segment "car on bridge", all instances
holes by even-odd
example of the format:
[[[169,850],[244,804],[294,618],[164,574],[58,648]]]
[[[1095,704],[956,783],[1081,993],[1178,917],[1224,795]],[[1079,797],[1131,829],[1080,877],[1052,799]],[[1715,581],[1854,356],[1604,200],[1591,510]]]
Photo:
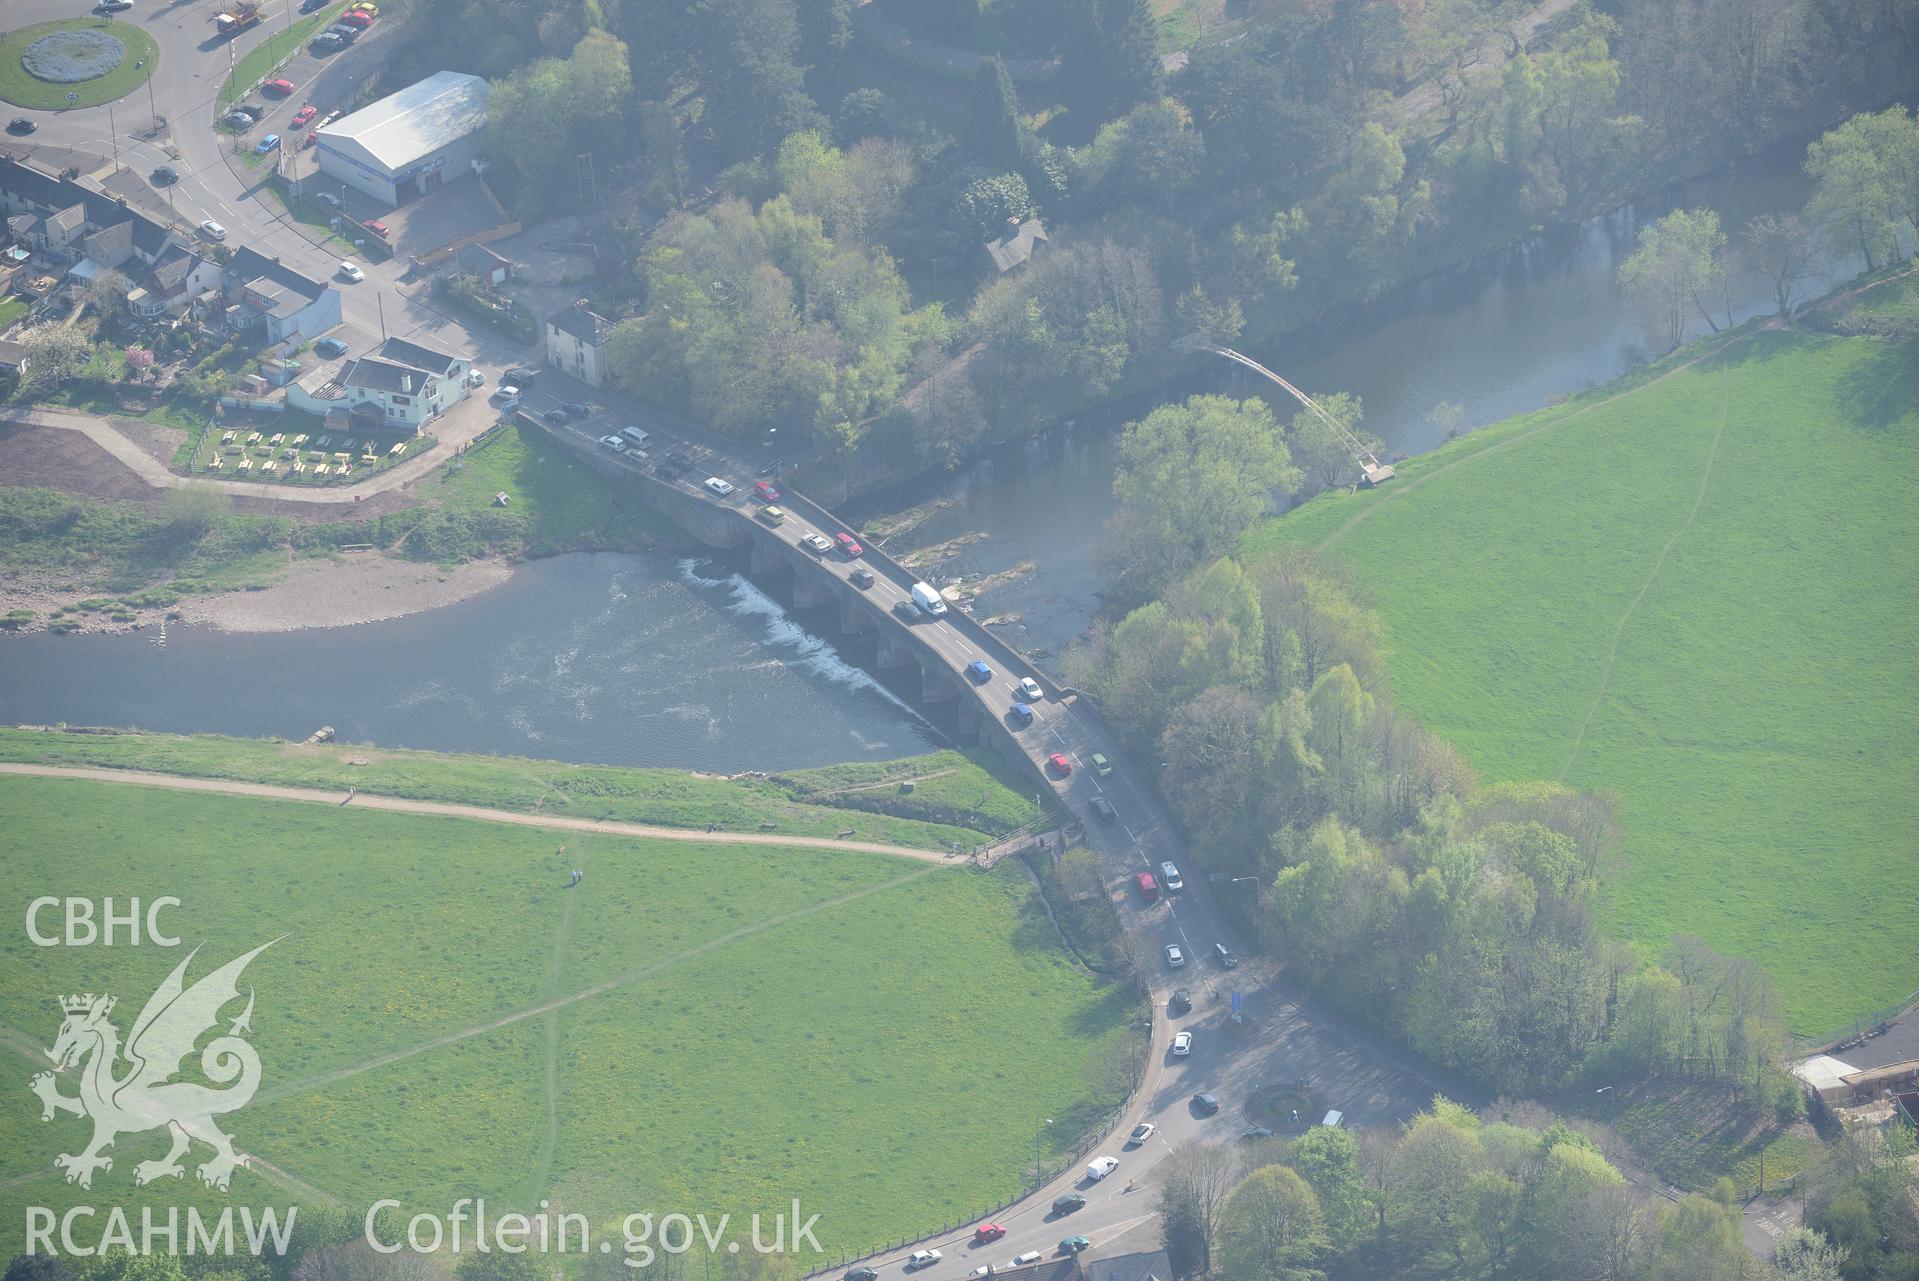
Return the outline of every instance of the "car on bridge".
[[[875,577],[870,570],[862,566],[854,570],[849,576],[850,581],[857,587],[863,589],[871,588],[876,582]]]
[[[1056,776],[1063,778],[1071,775],[1073,768],[1072,763],[1063,753],[1055,752],[1049,755],[1047,759],[1047,766]]]
[[[1018,689],[1021,695],[1030,703],[1036,703],[1044,701],[1044,693],[1042,688],[1032,677],[1022,677],[1018,683]]]
[[[783,524],[786,518],[786,513],[780,507],[773,505],[768,505],[760,508],[756,515],[759,520],[770,526],[777,526]]]
[[[719,477],[708,477],[702,483],[702,487],[715,496],[721,498],[727,498],[735,492],[735,486],[729,482]]]
[[[1023,703],[1015,703],[1011,708],[1008,714],[1009,718],[1016,728],[1023,728],[1030,727],[1034,722],[1034,713],[1031,707]]]
[[[831,543],[821,534],[815,532],[805,535],[801,540],[802,545],[809,551],[816,555],[823,556],[831,550]]]
[[[849,534],[842,531],[834,535],[834,542],[842,554],[849,560],[863,556],[863,548],[860,543]]]
[[[973,1238],[975,1243],[987,1243],[998,1240],[1006,1235],[1007,1230],[1003,1225],[996,1223],[986,1223],[976,1228]]]
[[[923,615],[919,607],[913,601],[904,599],[895,602],[892,607],[892,613],[904,622],[910,624],[917,623]]]
[[[974,683],[983,685],[991,680],[993,676],[993,672],[990,666],[982,660],[976,659],[967,665],[965,670],[967,675]]]
[[[766,480],[755,481],[753,488],[754,495],[763,502],[774,503],[779,501],[780,494],[776,487]]]

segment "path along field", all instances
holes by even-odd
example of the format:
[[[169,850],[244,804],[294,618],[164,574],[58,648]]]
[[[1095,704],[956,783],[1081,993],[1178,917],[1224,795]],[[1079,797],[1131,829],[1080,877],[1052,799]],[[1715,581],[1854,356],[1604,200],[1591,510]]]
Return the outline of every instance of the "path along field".
[[[1793,1030],[1816,1035],[1919,988],[1919,900],[1909,891],[1919,864],[1918,583],[1910,569],[1919,559],[1919,342],[1765,331],[1696,345],[1652,370],[1557,407],[1490,427],[1400,468],[1402,479],[1377,492],[1325,495],[1250,534],[1247,551],[1306,546],[1351,569],[1386,624],[1396,699],[1426,725],[1454,742],[1487,780],[1556,779],[1617,795],[1627,864],[1613,879],[1608,914],[1622,936],[1654,952],[1677,932],[1762,961],[1779,986]]]
[[[16,906],[42,895],[180,897],[168,927],[202,950],[190,978],[280,935],[245,975],[257,994],[252,1037],[265,1066],[259,1097],[228,1120],[237,1145],[267,1164],[237,1174],[231,1199],[171,1179],[136,1189],[133,1166],[164,1151],[163,1135],[123,1136],[89,1192],[65,1185],[51,1161],[85,1143],[87,1123],[65,1115],[45,1125],[25,1085],[58,1031],[60,994],[112,991],[121,1033],[185,948],[38,948],[16,927],[0,933],[0,1056],[18,1082],[16,1106],[0,1110],[0,1252],[20,1250],[25,1206],[139,1205],[336,1204],[356,1214],[380,1196],[444,1214],[457,1197],[485,1195],[496,1212],[552,1207],[586,1213],[602,1230],[630,1211],[769,1212],[800,1196],[829,1251],[944,1223],[1017,1191],[1032,1139],[1020,1126],[980,1124],[983,1116],[1051,1116],[1072,1133],[1112,1105],[1098,1063],[1122,1035],[1132,1002],[1069,964],[1016,867],[983,874],[890,855],[639,838],[76,779],[0,776],[0,811],[9,816],[0,883]]]

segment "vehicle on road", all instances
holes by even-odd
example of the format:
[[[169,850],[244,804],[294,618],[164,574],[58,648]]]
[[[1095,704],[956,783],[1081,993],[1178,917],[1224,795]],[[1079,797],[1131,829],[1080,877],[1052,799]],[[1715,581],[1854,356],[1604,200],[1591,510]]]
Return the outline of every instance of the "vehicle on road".
[[[1020,1253],[1009,1261],[1008,1267],[1015,1268],[1030,1266],[1039,1263],[1043,1257],[1041,1252],[1034,1250]]]
[[[556,407],[545,411],[542,417],[550,424],[557,426],[564,426],[572,420],[565,410]]]
[[[1112,776],[1113,770],[1111,762],[1103,753],[1096,753],[1090,758],[1096,777],[1105,778]]]
[[[1190,1012],[1192,1007],[1189,990],[1177,987],[1167,1003],[1169,1016],[1178,1017]]]
[[[1168,944],[1165,948],[1166,961],[1169,968],[1176,969],[1185,966],[1185,956],[1181,948],[1175,944]]]
[[[624,451],[624,441],[617,435],[609,434],[599,438],[599,442],[606,448],[616,453]]]
[[[1217,1097],[1208,1091],[1194,1095],[1191,1101],[1192,1108],[1201,1115],[1206,1116],[1216,1115],[1220,1107]]]
[[[1149,1122],[1141,1122],[1133,1128],[1126,1141],[1129,1146],[1137,1147],[1145,1143],[1156,1131],[1156,1124]]]
[[[1160,866],[1161,876],[1166,887],[1169,892],[1178,892],[1184,889],[1183,879],[1175,864],[1170,861],[1163,861]]]
[[[840,552],[849,560],[860,558],[863,554],[863,548],[860,543],[849,534],[844,532],[839,532],[834,535],[834,541]]]
[[[476,368],[469,370],[466,380],[466,385],[470,388],[477,388],[485,385],[486,377],[483,371]]]
[[[1116,820],[1117,814],[1112,804],[1103,797],[1094,797],[1089,803],[1088,808],[1098,822],[1110,824]]]
[[[1159,896],[1159,886],[1150,872],[1140,872],[1136,878],[1136,884],[1143,900],[1149,904],[1157,901]]]
[[[594,411],[592,406],[584,402],[566,402],[564,406],[570,413],[577,417],[582,418],[590,416]]]
[[[1062,753],[1054,752],[1047,757],[1047,766],[1055,776],[1063,778],[1071,775],[1073,769],[1072,762]]]
[[[30,134],[36,131],[38,125],[32,119],[23,116],[12,118],[8,123],[8,132],[18,135]]]
[[[923,615],[918,605],[914,601],[904,599],[895,602],[891,608],[895,616],[910,624],[918,622]]]
[[[769,482],[764,480],[754,482],[753,490],[756,497],[765,502],[777,502],[781,497],[776,487]]]
[[[620,434],[627,438],[634,446],[643,449],[648,447],[652,438],[650,433],[636,426],[629,425],[621,430]],[[779,495],[775,494],[764,500],[770,502],[777,501]]]
[[[1018,689],[1021,695],[1030,703],[1036,703],[1044,701],[1044,693],[1037,681],[1030,677],[1022,677],[1018,683]]]
[[[947,604],[935,588],[923,582],[916,582],[911,589],[911,596],[922,612],[930,616],[941,616],[947,612]]]
[[[1008,715],[1013,724],[1019,728],[1030,727],[1034,721],[1034,714],[1031,707],[1022,703],[1015,703],[1011,708]]]
[[[295,90],[296,86],[290,81],[283,78],[277,78],[264,82],[261,86],[261,92],[278,97],[285,97],[291,95]]]
[[[943,1257],[942,1253],[937,1249],[924,1249],[913,1252],[906,1262],[905,1266],[908,1271],[916,1270],[939,1263]]]
[[[302,0],[298,10],[303,14],[312,12],[320,8],[324,7],[328,0]]]
[[[1214,954],[1215,958],[1222,968],[1230,970],[1237,967],[1238,962],[1236,956],[1222,943],[1215,942],[1214,947]]]
[[[517,386],[508,383],[504,383],[495,389],[491,395],[490,399],[497,402],[509,399],[517,400],[521,394],[521,389]]]
[[[199,232],[209,240],[218,241],[224,241],[227,236],[227,230],[219,223],[211,219],[202,221],[198,226]]]
[[[540,371],[536,369],[524,367],[514,367],[503,371],[502,378],[507,381],[523,389],[530,389],[534,386]]]
[[[735,486],[729,482],[719,477],[708,477],[702,483],[703,488],[717,497],[724,498],[729,496],[735,492]]]
[[[1103,1180],[1117,1169],[1119,1165],[1118,1159],[1110,1156],[1104,1156],[1094,1160],[1086,1166],[1085,1173],[1087,1179],[1096,1182]]]
[[[155,168],[150,176],[154,185],[163,187],[172,185],[179,180],[178,172],[169,165],[160,165]]]
[[[339,265],[337,274],[342,278],[350,282],[359,283],[365,280],[364,271],[354,263],[343,260]]]
[[[1081,1234],[1063,1239],[1059,1244],[1058,1251],[1063,1254],[1078,1254],[1092,1247],[1089,1239]]]
[[[214,20],[219,35],[230,37],[260,22],[263,17],[260,6],[255,0],[244,0],[229,7],[226,11],[216,14]]]
[[[309,103],[301,107],[291,119],[291,125],[296,128],[305,125],[318,114],[318,109]]]
[[[1052,1205],[1052,1210],[1055,1215],[1063,1215],[1072,1213],[1084,1207],[1087,1199],[1082,1195],[1077,1193],[1067,1193],[1056,1198]]]
[[[985,1264],[974,1268],[968,1274],[968,1278],[986,1278],[995,1274],[996,1270],[995,1265]]]
[[[991,680],[993,676],[992,668],[982,660],[975,659],[965,669],[968,678],[977,684],[984,684]]]
[[[780,507],[773,505],[768,505],[760,508],[756,514],[757,518],[769,526],[777,526],[783,524],[786,518],[786,514]]]
[[[876,579],[870,570],[862,566],[853,570],[848,579],[857,587],[863,589],[868,589],[875,585]]]
[[[816,555],[825,556],[831,549],[831,543],[821,534],[814,532],[806,535],[801,539],[801,543],[807,550]]]
[[[390,233],[387,224],[377,219],[365,219],[360,224],[363,228],[374,235],[384,240],[388,238]]]
[[[95,12],[106,14],[124,11],[133,8],[132,0],[101,0],[95,7]]]
[[[1006,1235],[1007,1230],[1003,1225],[995,1223],[986,1223],[976,1228],[973,1239],[977,1243],[986,1243],[998,1240]]]
[[[844,1281],[877,1281],[878,1274],[876,1270],[870,1267],[861,1266],[851,1269],[844,1275]]]
[[[1175,1035],[1171,1045],[1171,1054],[1177,1057],[1185,1057],[1190,1054],[1194,1035],[1189,1031],[1181,1031]]]
[[[509,386],[504,386],[497,389],[490,399],[491,403],[502,413],[509,413],[518,409],[521,402],[520,389]]]

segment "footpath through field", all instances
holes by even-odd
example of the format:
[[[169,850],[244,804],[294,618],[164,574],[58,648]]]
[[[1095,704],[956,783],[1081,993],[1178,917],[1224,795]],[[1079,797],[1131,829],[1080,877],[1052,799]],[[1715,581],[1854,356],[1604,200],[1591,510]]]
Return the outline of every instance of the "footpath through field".
[[[798,835],[693,830],[636,823],[506,811],[461,804],[379,795],[358,791],[350,797],[355,807],[466,819],[548,829],[581,831],[710,844],[756,845],[880,854],[939,864],[958,864],[964,861],[948,854],[890,844]],[[349,798],[347,792],[192,777],[133,770],[0,763],[0,774],[75,779],[247,796],[339,806]]]

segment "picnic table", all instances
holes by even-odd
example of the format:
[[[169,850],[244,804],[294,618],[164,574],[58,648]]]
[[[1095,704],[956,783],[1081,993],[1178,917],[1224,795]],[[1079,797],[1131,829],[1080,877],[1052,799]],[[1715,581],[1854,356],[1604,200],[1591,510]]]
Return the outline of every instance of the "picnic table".
[[[237,470],[244,472],[252,470],[252,463],[251,459],[242,459],[238,466]]]
[[[285,438],[285,433],[275,433],[269,439],[268,443],[273,446],[277,447],[281,445]]]
[[[211,470],[220,470],[223,465],[222,459],[217,454],[211,458],[209,466]]]
[[[257,444],[262,438],[261,433],[257,431],[251,431],[245,438],[245,444],[250,445]]]
[[[221,444],[231,444],[235,440],[236,432],[232,430],[226,430],[221,437]]]
[[[308,442],[308,436],[304,432],[295,436],[291,442],[295,447],[303,446]]]
[[[315,474],[323,477],[331,474],[331,469],[326,463],[320,463],[315,468]]]
[[[404,453],[406,446],[405,442],[395,442],[388,451],[389,456],[398,456]]]
[[[335,452],[332,456],[335,462],[344,464],[351,460],[348,452]]]

